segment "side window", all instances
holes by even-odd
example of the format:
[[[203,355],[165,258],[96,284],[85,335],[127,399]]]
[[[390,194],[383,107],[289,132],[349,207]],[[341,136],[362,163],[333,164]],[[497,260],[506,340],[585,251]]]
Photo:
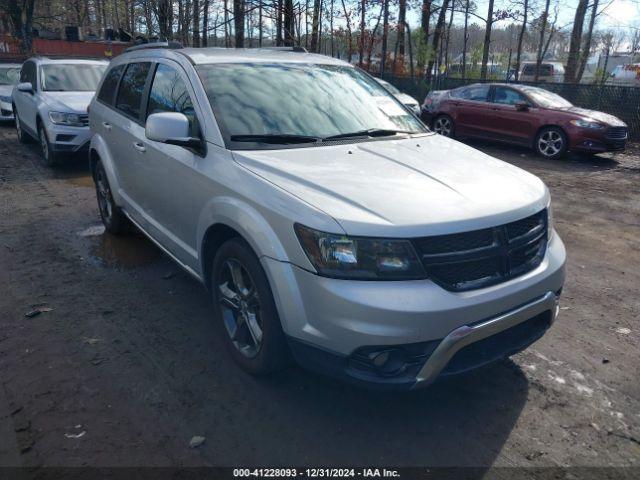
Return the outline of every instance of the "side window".
[[[152,63],[144,62],[146,63],[132,63],[128,65],[120,83],[116,101],[116,108],[132,118],[139,119],[142,105],[142,100],[147,78]]]
[[[197,121],[193,104],[185,84],[177,70],[163,64],[159,64],[157,68],[150,92],[147,110],[147,116],[154,113],[165,112],[178,112],[184,114],[189,120],[191,136],[195,137],[199,135]]]
[[[522,73],[524,75],[532,75],[536,72],[535,71],[534,65],[530,64],[525,64],[523,68]]]
[[[117,87],[120,78],[124,70],[125,65],[119,65],[109,70],[103,82],[100,90],[98,94],[98,100],[109,105],[113,105],[115,95],[115,91]]]
[[[503,87],[496,87],[494,95],[493,103],[508,105],[514,105],[520,102],[527,102],[527,99],[523,95],[516,91],[512,89]]]

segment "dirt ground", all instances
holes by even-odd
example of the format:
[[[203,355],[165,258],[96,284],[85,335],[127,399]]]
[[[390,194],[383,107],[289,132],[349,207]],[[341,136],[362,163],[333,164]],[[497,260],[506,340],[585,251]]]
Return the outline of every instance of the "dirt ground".
[[[573,157],[560,161],[545,161],[522,149],[478,143],[474,146],[541,176],[552,191],[557,229],[568,247],[568,273],[560,317],[546,337],[509,361],[411,393],[378,393],[356,388],[294,368],[273,379],[259,380],[240,372],[225,352],[212,324],[210,302],[205,290],[139,234],[122,240],[102,234],[93,188],[84,157],[53,171],[41,166],[36,145],[19,145],[11,127],[0,127],[0,466],[51,466],[166,466],[331,465],[524,467],[529,466],[640,467],[640,150],[609,157]],[[188,447],[194,434],[207,438],[199,448]],[[24,314],[42,306],[50,310],[28,319]]]

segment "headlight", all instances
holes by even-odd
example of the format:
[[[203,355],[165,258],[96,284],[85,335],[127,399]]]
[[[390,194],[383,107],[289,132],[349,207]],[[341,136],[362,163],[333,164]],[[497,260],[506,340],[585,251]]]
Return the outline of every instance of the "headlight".
[[[55,124],[73,126],[84,126],[80,117],[80,115],[74,113],[56,112],[49,112],[49,117],[51,121]]]
[[[606,126],[602,124],[595,122],[586,120],[578,119],[576,120],[571,120],[570,123],[575,126],[582,128],[598,130],[601,130],[606,128]]]
[[[0,100],[1,102],[10,103],[12,102],[12,97],[10,96],[4,96],[0,95]]]
[[[296,223],[295,230],[302,247],[309,259],[320,275],[329,277],[338,278],[368,280],[401,280],[427,278],[424,270],[410,242],[406,240],[359,237],[351,237],[343,235],[320,232]]]

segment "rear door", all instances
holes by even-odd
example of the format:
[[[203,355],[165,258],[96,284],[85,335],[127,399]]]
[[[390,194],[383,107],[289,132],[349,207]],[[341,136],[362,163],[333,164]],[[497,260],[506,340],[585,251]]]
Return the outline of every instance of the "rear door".
[[[489,91],[489,84],[477,84],[452,91],[450,101],[452,104],[452,116],[454,120],[456,133],[463,135],[484,136],[486,129],[486,118],[490,111],[490,104],[488,103]]]
[[[125,68],[116,93],[113,113],[105,116],[104,120],[107,125],[101,125],[107,130],[112,150],[113,157],[120,183],[120,194],[128,205],[128,212],[146,227],[140,203],[140,196],[136,187],[137,181],[136,176],[139,169],[139,163],[144,162],[145,148],[139,139],[144,138],[144,113],[146,106],[145,97],[149,87],[152,68],[152,62],[131,62]]]
[[[487,130],[492,137],[498,140],[515,143],[530,144],[536,129],[538,111],[529,99],[522,93],[510,87],[498,85],[494,87],[491,96],[491,109],[486,120]],[[530,106],[525,110],[520,110],[515,106],[520,103],[525,103]]]

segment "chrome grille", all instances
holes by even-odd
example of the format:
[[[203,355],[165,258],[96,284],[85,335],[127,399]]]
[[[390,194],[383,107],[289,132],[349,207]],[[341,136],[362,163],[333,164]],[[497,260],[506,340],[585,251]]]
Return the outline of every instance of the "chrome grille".
[[[79,115],[80,120],[83,126],[89,126],[89,115],[87,114],[83,114],[85,115]]]
[[[495,227],[463,233],[419,238],[413,241],[429,278],[447,290],[456,291],[465,291],[484,287],[500,283],[533,270],[540,264],[545,254],[547,243],[547,209],[517,221]]]
[[[627,139],[627,127],[610,127],[607,131],[605,135],[607,139],[614,140],[623,140]]]

